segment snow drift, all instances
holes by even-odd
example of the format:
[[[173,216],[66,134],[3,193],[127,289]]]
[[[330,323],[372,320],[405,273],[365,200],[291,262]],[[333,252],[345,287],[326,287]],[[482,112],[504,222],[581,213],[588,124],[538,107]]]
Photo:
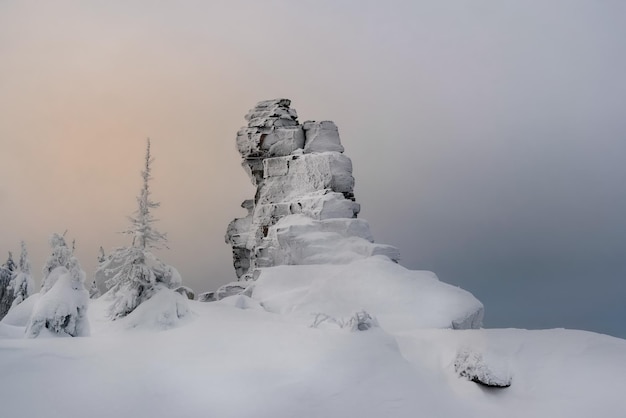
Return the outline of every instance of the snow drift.
[[[304,323],[311,323],[315,314],[321,313],[336,317],[348,316],[363,309],[377,318],[384,329],[396,332],[422,328],[478,328],[481,324],[483,313],[483,305],[469,293],[459,288],[440,282],[433,273],[408,270],[383,256],[376,256],[341,265],[315,265],[279,266],[259,270],[259,276],[252,286],[251,293],[253,299],[257,300],[269,311],[293,317]]]

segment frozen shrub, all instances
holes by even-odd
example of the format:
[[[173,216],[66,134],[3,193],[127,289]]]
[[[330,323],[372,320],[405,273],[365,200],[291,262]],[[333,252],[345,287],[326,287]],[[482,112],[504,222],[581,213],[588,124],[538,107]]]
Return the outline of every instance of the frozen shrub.
[[[338,326],[339,328],[346,329],[350,331],[365,331],[374,327],[378,327],[378,321],[364,310],[359,311],[347,318],[335,318],[329,315],[322,313],[317,313],[311,326],[312,328],[316,328],[321,324],[326,322]]]
[[[455,371],[458,375],[476,383],[491,387],[505,388],[511,386],[512,378],[507,369],[495,361],[488,365],[484,359],[483,354],[467,348],[462,348],[457,354],[454,364]]]

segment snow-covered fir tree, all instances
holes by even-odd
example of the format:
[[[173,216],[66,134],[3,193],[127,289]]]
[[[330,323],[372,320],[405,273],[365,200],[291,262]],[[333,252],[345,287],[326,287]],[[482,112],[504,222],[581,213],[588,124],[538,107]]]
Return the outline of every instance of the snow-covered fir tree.
[[[144,164],[144,168],[141,174],[143,182],[141,191],[137,198],[138,208],[134,215],[129,218],[131,225],[125,233],[132,236],[132,246],[115,249],[100,265],[97,273],[108,278],[106,284],[114,300],[109,310],[109,315],[113,320],[127,315],[155,294],[159,287],[176,288],[181,284],[181,279],[176,269],[164,263],[155,256],[151,250],[166,247],[167,240],[166,235],[156,230],[153,225],[156,220],[150,211],[159,207],[159,203],[152,200],[150,191],[151,167],[153,160],[151,156],[150,141],[148,138]]]
[[[15,272],[17,268],[17,266],[13,259],[13,256],[11,251],[8,252],[8,257],[4,265],[5,268],[12,272]]]
[[[104,270],[101,268],[107,259],[106,254],[104,254],[104,249],[101,245],[98,251],[98,264],[95,271],[93,280],[89,289],[89,298],[94,299],[99,298],[102,294],[102,289],[104,289],[106,282],[108,278],[104,276]]]
[[[49,274],[50,280],[55,284],[45,293],[41,292],[39,298],[36,303],[26,328],[26,337],[35,338],[44,335],[65,336],[76,337],[89,335],[90,329],[87,314],[89,299],[89,294],[84,286],[84,275],[77,277],[63,265],[53,269]]]
[[[9,252],[7,261],[0,267],[0,319],[2,319],[7,313],[11,306],[14,299],[13,291],[11,287],[11,281],[14,275],[16,268],[16,266],[13,260],[11,251]]]
[[[98,287],[95,279],[94,279],[91,284],[91,286],[89,290],[89,296],[91,299],[95,299],[100,297],[101,295],[101,293]]]
[[[84,284],[86,276],[74,254],[75,242],[73,242],[71,248],[67,246],[64,236],[54,232],[49,241],[53,252],[48,258],[43,269],[44,276],[40,296],[35,305],[26,330],[27,337],[34,338],[46,333],[58,336],[84,336],[89,335],[89,326],[87,316],[89,293],[85,288]]]
[[[41,293],[46,293],[54,284],[58,276],[52,276],[51,273],[56,267],[63,266],[70,272],[75,279],[84,284],[85,274],[74,254],[74,242],[72,248],[68,247],[63,234],[53,233],[49,241],[52,251],[45,264],[43,270],[43,277],[41,289]]]
[[[35,284],[31,274],[31,265],[25,243],[22,240],[21,245],[21,252],[16,271],[11,281],[10,287],[12,287],[14,299],[12,303],[12,307],[21,303],[33,293],[35,289]]]
[[[105,263],[106,263],[109,257],[106,255],[102,246],[100,245],[97,258],[97,266],[94,274],[94,278],[95,286],[100,294],[101,295],[106,288],[106,281],[111,277],[106,275],[107,269],[111,269],[112,266],[105,267]],[[95,290],[92,283],[92,289],[90,289],[90,296]]]

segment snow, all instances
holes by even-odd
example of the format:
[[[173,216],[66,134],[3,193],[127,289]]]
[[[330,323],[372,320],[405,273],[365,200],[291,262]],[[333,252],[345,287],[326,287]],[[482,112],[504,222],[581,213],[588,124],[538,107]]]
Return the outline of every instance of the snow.
[[[104,317],[107,301],[103,298],[92,300],[89,312],[93,330],[90,338],[35,340],[0,338],[1,357],[0,398],[3,402],[3,416],[12,417],[103,417],[119,416],[182,417],[410,417],[419,416],[442,417],[556,417],[623,417],[622,391],[626,384],[623,366],[626,362],[626,341],[587,332],[560,330],[548,331],[419,329],[391,334],[382,325],[362,332],[349,332],[336,328],[311,328],[261,309],[245,296],[234,296],[217,303],[187,302],[194,315],[174,328],[158,332],[153,329],[119,327]],[[469,347],[493,358],[505,358],[513,376],[513,385],[505,389],[483,389],[474,383],[457,376],[454,370],[454,359],[460,347]],[[59,382],[76,382],[69,397],[68,386]],[[6,325],[2,325],[0,332],[6,338]],[[34,402],[31,393],[38,394]]]
[[[11,320],[55,294],[55,289],[70,275],[61,275],[54,287],[43,296],[28,298],[0,323],[0,398],[3,416],[15,418],[38,417],[53,418],[130,416],[145,417],[357,417],[557,417],[624,417],[623,389],[626,385],[626,341],[594,333],[566,330],[451,330],[450,312],[464,313],[480,305],[465,292],[439,282],[432,273],[408,271],[381,256],[339,266],[281,266],[264,269],[249,295],[234,295],[212,303],[194,302],[163,286],[128,316],[111,322],[106,313],[111,301],[107,296],[87,301],[92,336],[81,338],[24,339],[24,331],[23,320]],[[459,353],[471,353],[484,367],[499,376],[511,377],[511,387],[500,389],[485,388],[457,374]],[[313,310],[328,317],[315,325]]]
[[[330,264],[345,264],[374,255],[384,255],[394,260],[399,260],[399,252],[394,246],[374,243],[367,221],[354,218],[335,218],[320,220],[315,220],[300,214],[286,216],[269,228],[266,240],[267,253],[275,263],[289,265]]]
[[[307,194],[326,189],[330,189],[336,192],[351,192],[354,185],[354,179],[352,175],[352,163],[348,157],[338,152],[323,152],[314,154],[292,155],[263,160],[266,185],[261,190],[259,197],[258,204],[271,204],[281,202],[292,202]],[[277,169],[275,165],[283,166],[285,170]]]
[[[187,302],[188,298],[175,291],[163,286],[158,286],[154,295],[139,305],[135,310],[125,317],[117,320],[124,328],[138,328],[152,330],[163,330],[179,326],[181,322],[189,318],[190,314]]]
[[[408,270],[383,256],[374,256],[343,265],[313,265],[279,266],[263,269],[253,285],[252,298],[258,300],[267,310],[285,315],[303,324],[310,324],[316,314],[321,313],[337,318],[346,317],[364,309],[375,317],[386,330],[397,332],[420,328],[442,328],[479,326],[482,319],[483,305],[469,293],[459,288],[440,282],[432,272]]]
[[[39,298],[41,294],[37,293],[32,295],[18,305],[12,307],[7,314],[2,320],[1,323],[8,325],[25,327],[32,314],[33,309]]]

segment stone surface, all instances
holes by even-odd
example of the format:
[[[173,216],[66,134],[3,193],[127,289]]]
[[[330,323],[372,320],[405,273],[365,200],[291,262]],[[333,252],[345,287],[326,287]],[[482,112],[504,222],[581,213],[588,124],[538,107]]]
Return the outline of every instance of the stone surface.
[[[186,286],[179,286],[178,288],[174,289],[174,291],[186,297],[190,300],[194,300],[195,298],[195,292],[190,288]]]
[[[205,292],[198,295],[198,299],[196,299],[200,302],[212,302],[216,301],[215,294],[214,290],[209,292]]]
[[[215,293],[214,299],[218,301],[233,295],[243,294],[248,286],[248,284],[243,282],[232,282],[227,284],[220,287]]]
[[[354,182],[351,159],[344,155],[337,126],[330,121],[298,123],[296,111],[290,107],[291,103],[287,98],[259,102],[245,117],[248,124],[237,132],[237,147],[243,159],[242,166],[257,189],[254,198],[245,201],[241,206],[248,210],[247,216],[233,220],[228,227],[225,239],[232,247],[234,269],[239,280],[253,280],[255,269],[286,264],[339,264],[381,253],[396,261],[400,256],[394,247],[374,243],[366,221],[356,219],[361,207],[353,197]]]
[[[304,153],[335,151],[338,152],[344,152],[344,148],[341,144],[337,126],[331,121],[324,121],[320,122],[308,121],[303,124],[306,145],[304,147]]]

